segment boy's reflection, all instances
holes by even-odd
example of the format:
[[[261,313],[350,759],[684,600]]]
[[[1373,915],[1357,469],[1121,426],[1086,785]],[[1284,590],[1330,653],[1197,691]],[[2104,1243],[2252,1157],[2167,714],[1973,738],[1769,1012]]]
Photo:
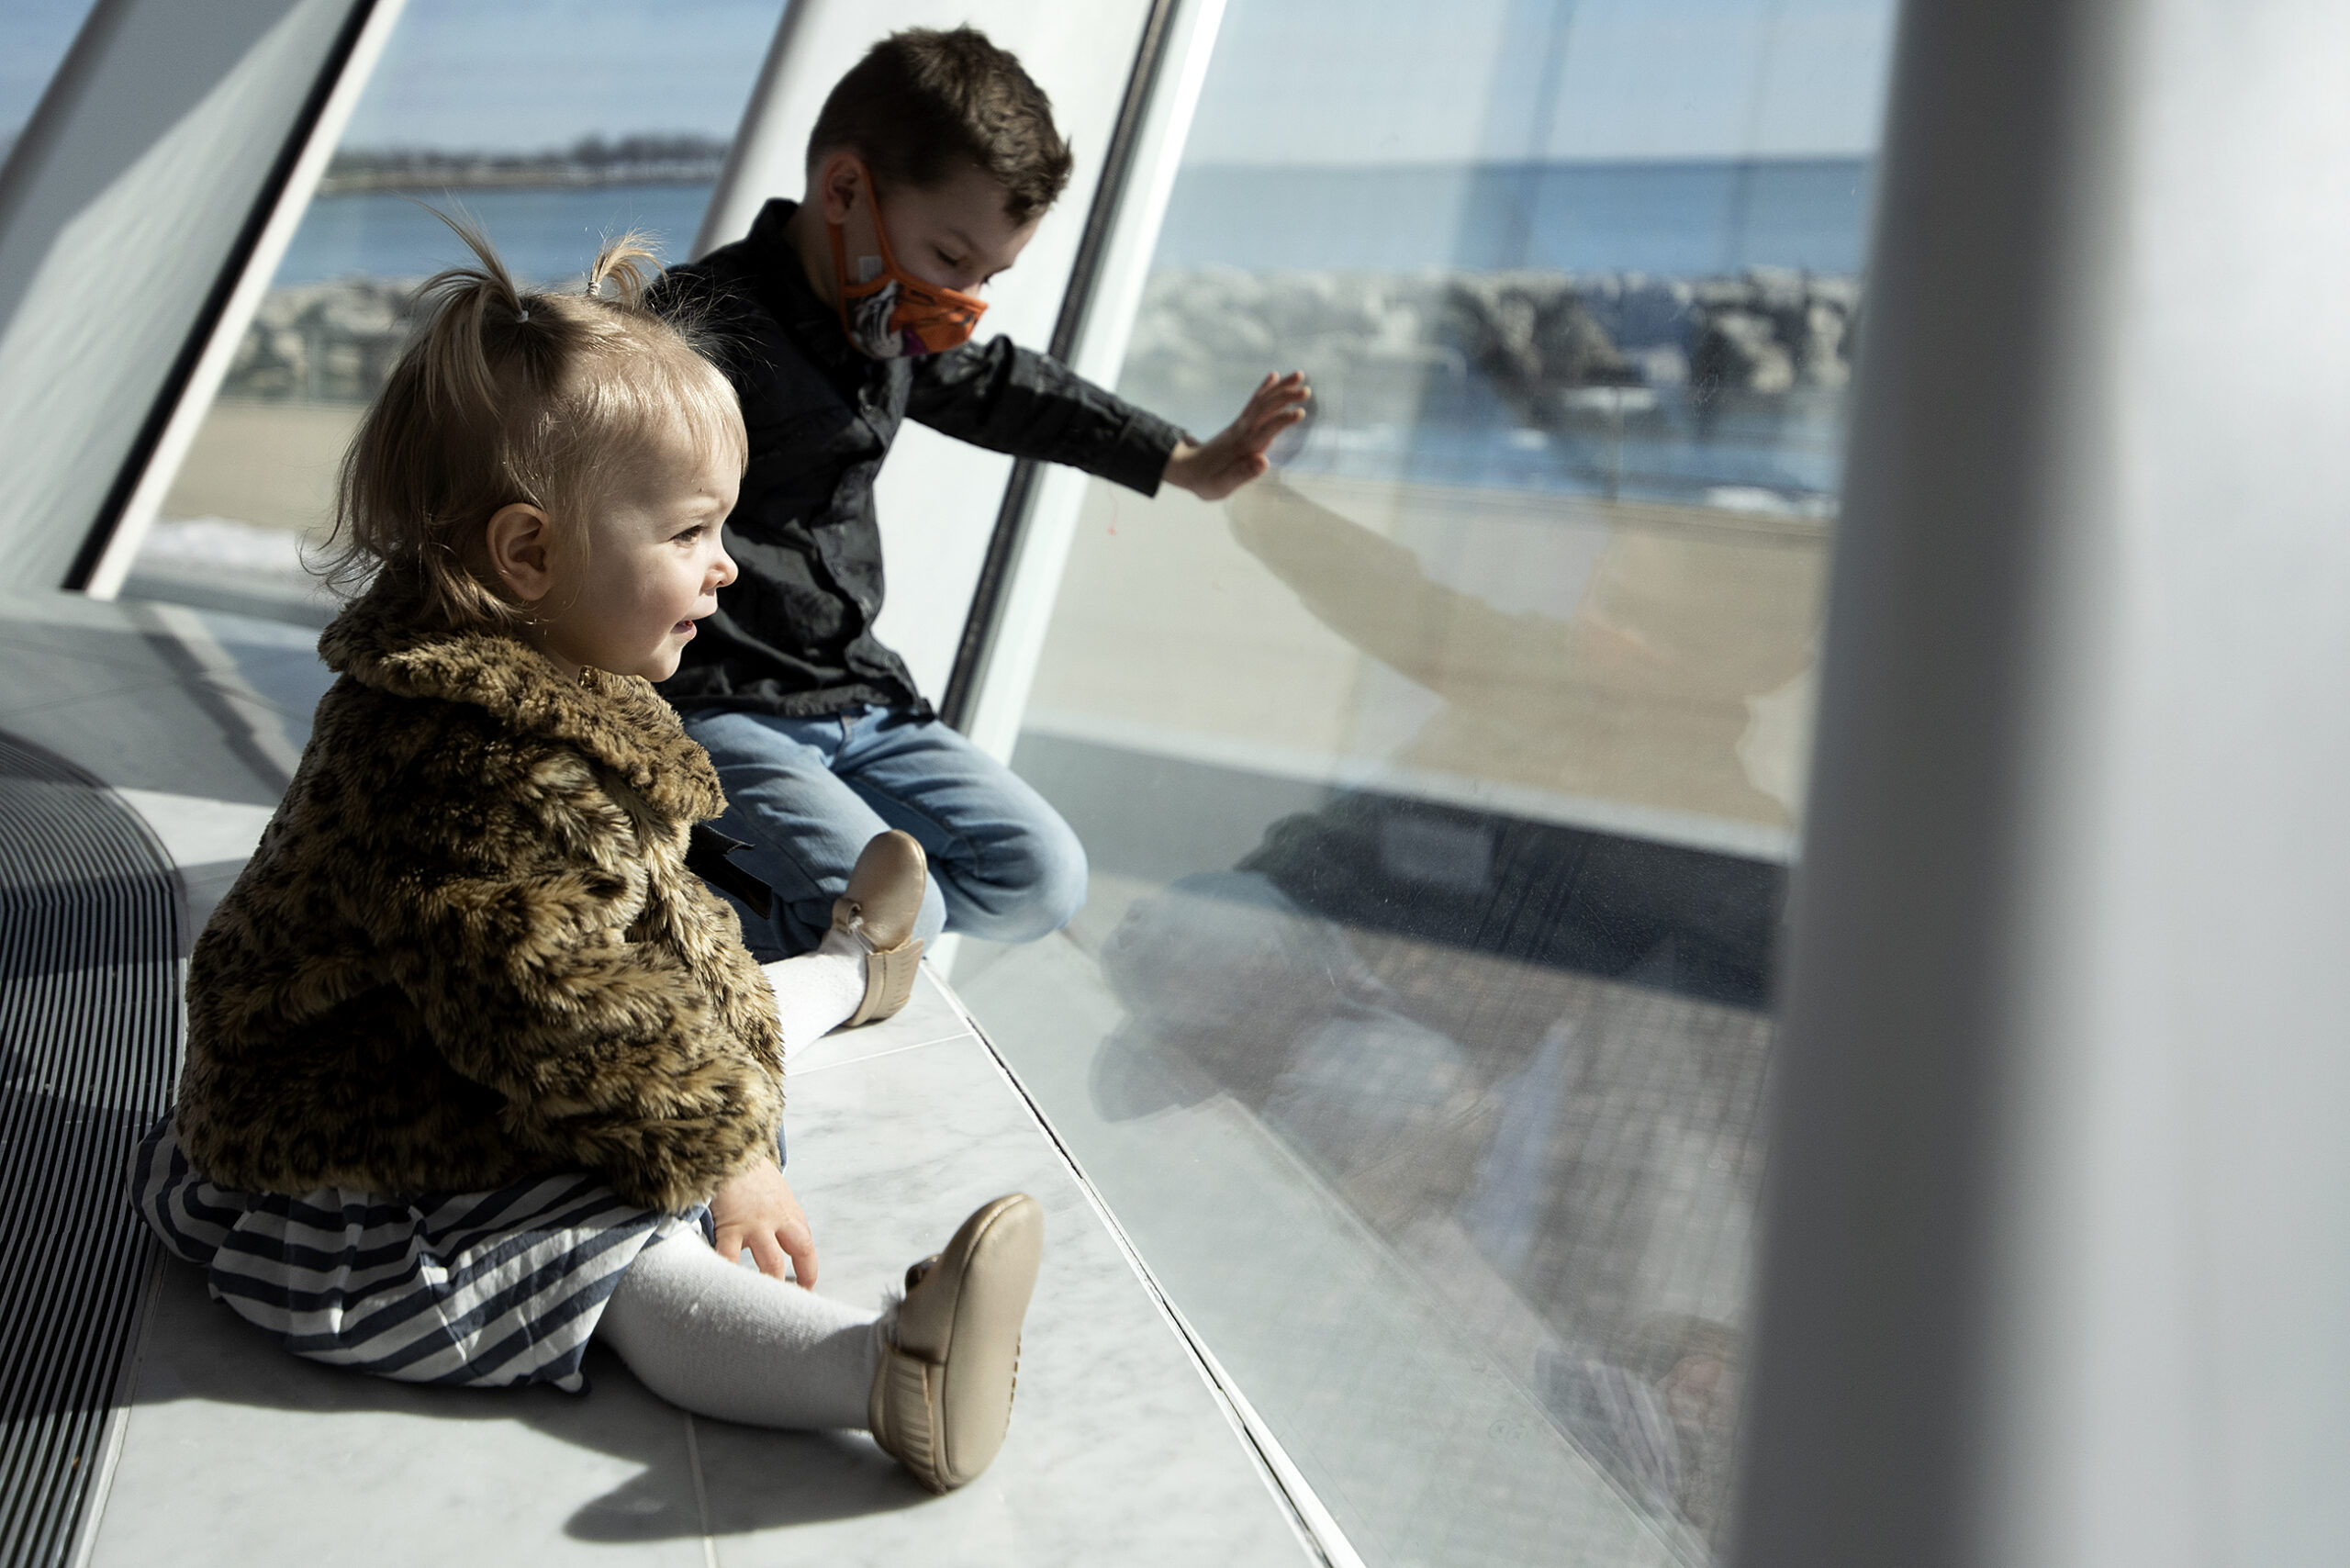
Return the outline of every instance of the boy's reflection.
[[[1493,1343],[1530,1309],[1541,1327],[1501,1349],[1560,1422],[1637,1495],[1712,1533],[1728,1473],[1748,1238],[1761,1159],[1756,1118],[1770,1036],[1766,1005],[1785,869],[1774,864],[1365,791],[1278,823],[1235,869],[1190,877],[1134,905],[1102,946],[1102,968],[1129,1013],[1096,1081],[1107,1110],[1142,1111],[1180,1060],[1258,1112]],[[1673,804],[1763,816],[1735,763],[1748,698],[1802,671],[1811,633],[1794,612],[1743,615],[1773,645],[1729,644],[1705,572],[1682,576],[1694,598],[1629,614],[1640,573],[1602,565],[1591,598],[1605,610],[1568,622],[1509,615],[1428,580],[1411,554],[1274,483],[1234,516],[1235,533],[1326,623],[1451,701],[1416,743],[1418,753],[1508,756],[1579,794],[1691,771]]]
[[[1508,612],[1431,577],[1414,553],[1270,477],[1235,497],[1226,508],[1234,538],[1283,581],[1318,622],[1445,702],[1396,760],[1405,766],[1540,789],[1545,792],[1774,828],[1791,826],[1795,760],[1783,742],[1758,756],[1764,712],[1789,702],[1801,707],[1815,653],[1823,554],[1817,525],[1693,509],[1625,504],[1596,513],[1612,526],[1572,617]]]

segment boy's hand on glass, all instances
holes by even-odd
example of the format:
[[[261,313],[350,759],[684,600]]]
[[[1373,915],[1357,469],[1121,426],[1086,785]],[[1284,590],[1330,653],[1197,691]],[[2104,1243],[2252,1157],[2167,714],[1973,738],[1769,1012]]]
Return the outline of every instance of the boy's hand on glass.
[[[800,1286],[812,1288],[817,1277],[817,1262],[811,1227],[803,1211],[778,1167],[762,1162],[731,1179],[719,1189],[710,1204],[715,1229],[715,1250],[731,1264],[737,1261],[743,1249],[748,1247],[760,1271],[779,1280],[795,1277]]]
[[[1270,465],[1265,452],[1276,437],[1304,419],[1311,393],[1302,371],[1281,376],[1267,375],[1235,421],[1203,443],[1181,442],[1169,457],[1163,475],[1164,482],[1180,487],[1206,500],[1220,500],[1266,472]]]

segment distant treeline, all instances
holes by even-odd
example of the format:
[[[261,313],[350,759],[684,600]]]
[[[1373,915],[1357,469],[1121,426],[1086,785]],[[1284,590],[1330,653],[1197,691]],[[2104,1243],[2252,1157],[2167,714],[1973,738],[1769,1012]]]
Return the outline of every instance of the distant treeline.
[[[696,184],[716,179],[728,148],[727,142],[698,134],[635,134],[613,140],[590,135],[565,148],[523,152],[410,148],[346,148],[337,152],[319,187],[321,196],[368,190],[434,190],[445,188],[598,185],[656,183]]]

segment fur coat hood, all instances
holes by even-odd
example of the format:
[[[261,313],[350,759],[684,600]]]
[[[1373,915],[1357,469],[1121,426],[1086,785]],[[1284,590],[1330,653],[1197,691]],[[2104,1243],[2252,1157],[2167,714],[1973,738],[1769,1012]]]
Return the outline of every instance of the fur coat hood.
[[[320,654],[341,678],[321,701],[301,765],[257,852],[197,941],[189,969],[189,1058],[177,1106],[178,1137],[193,1165],[226,1188],[298,1193],[331,1184],[388,1193],[485,1190],[556,1170],[594,1170],[628,1201],[673,1211],[707,1198],[726,1178],[775,1153],[782,1104],[782,1058],[772,992],[744,945],[736,914],[684,867],[689,829],[724,808],[711,761],[646,681],[589,670],[574,683],[520,639],[492,633],[419,630],[412,605],[379,588],[351,605],[321,638]]]

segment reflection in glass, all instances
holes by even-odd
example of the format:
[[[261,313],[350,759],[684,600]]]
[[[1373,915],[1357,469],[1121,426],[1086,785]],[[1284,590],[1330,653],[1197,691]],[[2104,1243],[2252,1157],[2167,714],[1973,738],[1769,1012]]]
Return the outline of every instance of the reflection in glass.
[[[1278,474],[1220,507],[1091,489],[1014,762],[1080,828],[1093,863],[1090,905],[1063,938],[1023,949],[964,948],[957,983],[1096,1182],[1170,1294],[1372,1563],[1707,1562],[1724,1539],[1743,1362],[1778,919],[1801,806],[1822,585],[1862,293],[1859,266],[1891,6],[1839,0],[1555,0],[1378,6],[1375,25],[1335,4],[1237,0],[1230,6],[1119,390],[1202,429],[1270,370],[1303,366],[1317,386],[1317,420]],[[1333,56],[1307,80],[1277,66],[1308,39]]]
[[[521,280],[555,285],[582,272],[599,238],[637,228],[680,250],[697,229],[782,0],[691,0],[653,10],[606,0],[553,7],[529,0],[410,0],[330,166],[133,564],[123,592],[321,622],[334,609],[303,562],[330,524],[337,465],[359,420],[408,336],[410,296],[426,276],[467,256],[427,206],[471,215]]]

